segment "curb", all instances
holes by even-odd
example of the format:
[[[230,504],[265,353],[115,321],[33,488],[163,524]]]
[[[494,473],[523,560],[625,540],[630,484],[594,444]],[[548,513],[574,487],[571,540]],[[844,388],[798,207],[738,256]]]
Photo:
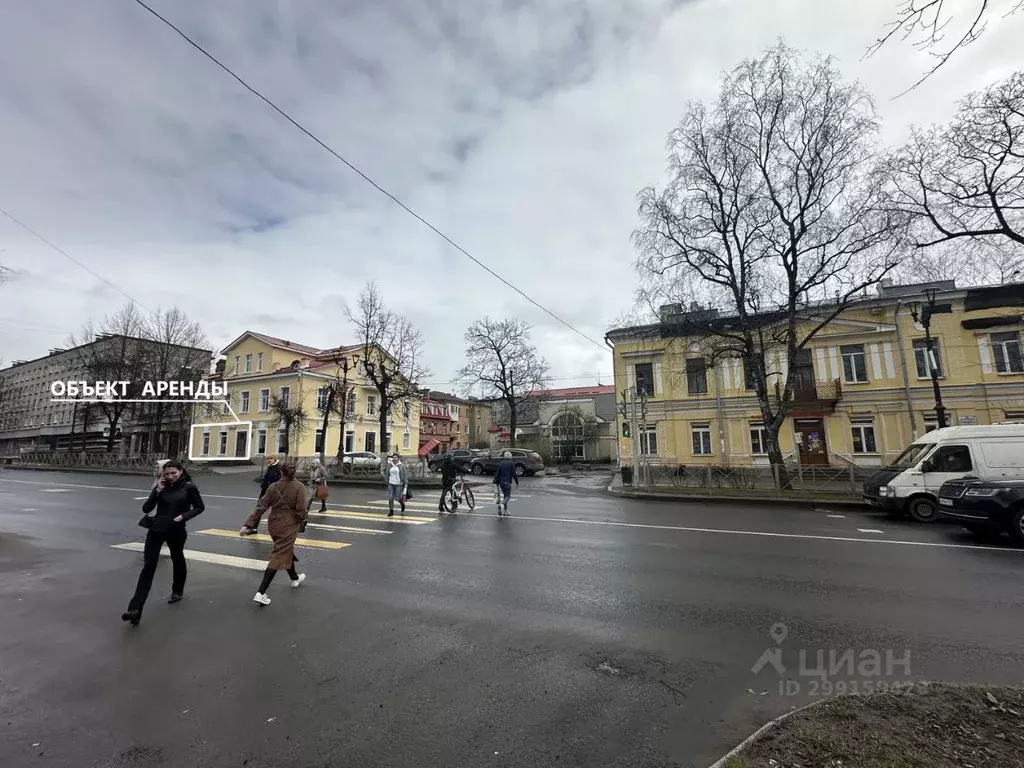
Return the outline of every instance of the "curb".
[[[869,506],[860,501],[852,500],[830,500],[784,497],[762,497],[659,493],[625,490],[615,487],[614,481],[606,487],[606,493],[623,498],[664,502],[676,502],[727,503],[746,502],[762,506],[795,506],[816,509],[870,510]]]
[[[713,764],[709,768],[723,768],[728,761],[736,756],[760,737],[789,718],[795,715],[836,698],[834,695],[811,702],[771,720]]]
[[[52,467],[38,466],[21,465],[6,467],[6,469],[22,471],[57,472],[93,474],[108,474],[152,477],[152,471],[118,469],[114,468],[106,469],[99,469],[75,467]]]

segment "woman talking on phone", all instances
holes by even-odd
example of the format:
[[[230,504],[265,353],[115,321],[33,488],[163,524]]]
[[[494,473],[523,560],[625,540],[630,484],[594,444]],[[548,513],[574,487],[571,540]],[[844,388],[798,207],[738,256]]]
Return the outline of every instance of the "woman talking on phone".
[[[172,605],[182,599],[187,570],[183,552],[187,536],[186,527],[187,521],[202,513],[206,508],[198,489],[191,481],[181,464],[176,461],[168,461],[163,465],[161,478],[156,482],[142,508],[144,516],[139,524],[148,529],[144,547],[144,563],[135,592],[122,618],[135,626],[140,622],[143,608],[151,588],[163,543],[168,544],[173,570],[171,595],[168,601]]]

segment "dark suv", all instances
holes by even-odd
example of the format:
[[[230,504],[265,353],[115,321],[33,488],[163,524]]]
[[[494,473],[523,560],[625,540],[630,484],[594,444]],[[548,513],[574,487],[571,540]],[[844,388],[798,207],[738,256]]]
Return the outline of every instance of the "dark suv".
[[[486,455],[486,451],[467,449],[458,449],[442,454],[431,456],[428,460],[428,469],[435,472],[440,470],[443,463],[447,457],[451,457],[455,463],[456,467],[464,471],[468,471],[470,462],[474,459]]]
[[[544,469],[543,461],[539,453],[518,449],[507,449],[492,452],[484,456],[478,457],[472,460],[469,465],[473,474],[478,475],[495,473],[499,465],[504,459],[505,451],[512,453],[512,460],[515,464],[515,472],[517,476],[534,475]]]
[[[1006,531],[1018,546],[1024,545],[1024,480],[981,480],[968,477],[943,483],[939,491],[939,511],[942,518],[959,523],[972,532],[980,536],[995,537]]]

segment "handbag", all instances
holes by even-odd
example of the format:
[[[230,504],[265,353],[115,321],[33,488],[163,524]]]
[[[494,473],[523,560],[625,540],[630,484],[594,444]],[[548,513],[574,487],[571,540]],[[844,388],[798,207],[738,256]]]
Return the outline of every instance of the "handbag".
[[[323,485],[318,484],[315,489],[314,494],[314,499],[320,501],[326,500],[329,496],[329,491],[328,487],[325,482]]]
[[[151,516],[148,514],[144,514],[141,518],[137,524],[147,530],[152,528],[153,521]]]

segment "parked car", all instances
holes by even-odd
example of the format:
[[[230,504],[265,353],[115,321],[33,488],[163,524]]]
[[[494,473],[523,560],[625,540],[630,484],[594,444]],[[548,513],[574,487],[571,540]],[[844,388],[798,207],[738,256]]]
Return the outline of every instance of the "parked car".
[[[1006,532],[1018,546],[1024,546],[1024,480],[982,480],[968,477],[961,480],[948,481],[940,489],[938,499],[941,519],[957,522],[976,535],[984,537],[997,537]]]
[[[446,458],[450,456],[459,468],[468,472],[468,467],[471,461],[478,457],[486,456],[486,451],[470,449],[457,449],[443,454],[431,455],[428,459],[428,469],[435,472],[440,470],[442,465]]]
[[[504,453],[508,450],[512,455],[512,459],[515,463],[515,472],[517,476],[533,475],[544,469],[544,463],[540,455],[536,452],[518,449],[506,449],[488,453],[484,456],[474,458],[470,463],[469,468],[474,475],[493,474],[504,459]]]
[[[908,514],[919,522],[933,522],[939,518],[938,494],[942,484],[970,476],[984,480],[1024,479],[1024,424],[998,424],[994,425],[946,427],[928,432],[905,449],[892,465],[873,474],[864,481],[862,496],[869,505],[898,514]]]
[[[342,463],[346,468],[359,469],[369,469],[374,468],[379,469],[381,465],[381,458],[376,453],[364,452],[346,453],[342,459]]]

